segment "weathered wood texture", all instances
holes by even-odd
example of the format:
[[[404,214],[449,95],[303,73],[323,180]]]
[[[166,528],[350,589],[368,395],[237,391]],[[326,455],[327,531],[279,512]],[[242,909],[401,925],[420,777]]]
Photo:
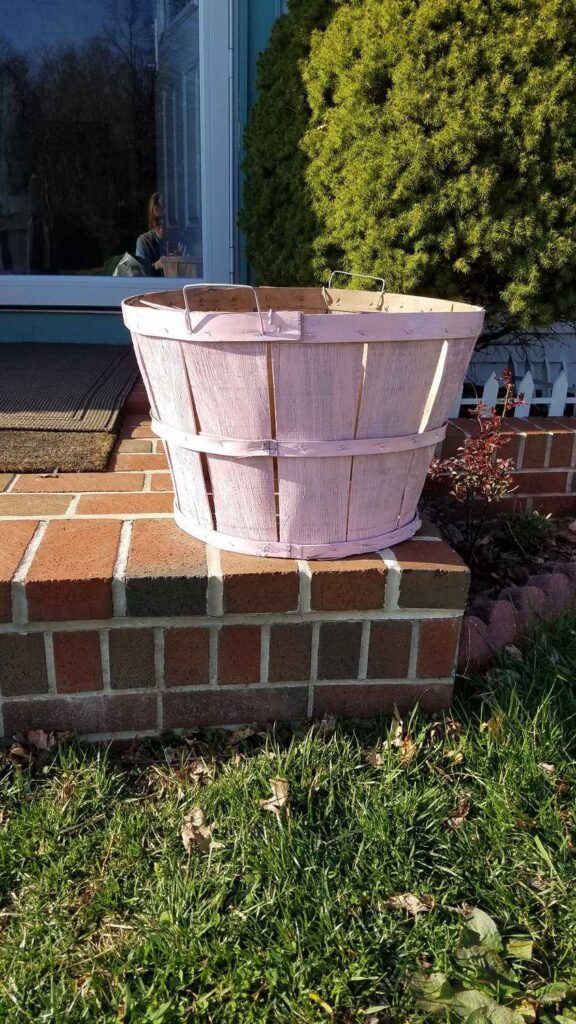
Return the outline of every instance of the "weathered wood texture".
[[[186,294],[194,322],[186,330],[180,293],[131,298],[123,304],[159,433],[165,437],[175,488],[178,523],[194,535],[233,550],[289,557],[335,557],[383,547],[410,536],[419,526],[417,505],[437,439],[462,382],[484,317],[478,308],[434,300],[360,292],[312,289],[257,289],[259,313],[253,291],[205,285]],[[373,438],[378,454],[345,454],[346,442]],[[242,442],[261,442],[260,449],[253,446],[243,449]],[[401,450],[393,450],[396,436]]]

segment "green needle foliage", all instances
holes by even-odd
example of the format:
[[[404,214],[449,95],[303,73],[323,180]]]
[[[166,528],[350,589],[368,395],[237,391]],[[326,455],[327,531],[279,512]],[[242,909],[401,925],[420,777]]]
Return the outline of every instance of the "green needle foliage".
[[[288,14],[277,19],[272,29],[269,46],[260,57],[257,83],[261,96],[252,109],[245,135],[246,166],[247,175],[244,190],[244,207],[239,220],[247,239],[246,251],[248,257],[262,283],[307,286],[313,281],[312,244],[317,232],[316,220],[306,193],[305,175],[307,159],[299,144],[311,118],[299,66],[308,57],[312,30],[325,26],[335,0],[291,0]]]
[[[299,3],[273,36],[260,68],[261,97],[254,110],[247,138],[248,206],[258,192],[260,205],[245,215],[251,255],[259,275],[272,283],[292,283],[294,267],[310,268],[307,283],[324,282],[329,269],[340,266],[357,272],[384,274],[390,291],[413,292],[473,300],[502,315],[504,327],[530,328],[576,318],[576,73],[576,6],[563,0],[333,0],[330,17],[309,33],[314,4]],[[256,155],[268,141],[274,174],[264,174]],[[279,203],[273,233],[264,214],[276,199]],[[299,57],[298,70],[289,71],[290,88],[285,88],[286,63]],[[306,209],[306,230],[300,232],[296,211]],[[278,273],[277,253],[282,252],[284,273]],[[275,139],[284,132],[284,147],[276,148]],[[283,47],[283,39],[292,40],[290,53]]]

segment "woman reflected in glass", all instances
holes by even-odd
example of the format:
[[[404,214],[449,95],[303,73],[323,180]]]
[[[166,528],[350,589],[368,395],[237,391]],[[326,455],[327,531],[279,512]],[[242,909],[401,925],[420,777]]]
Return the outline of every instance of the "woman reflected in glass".
[[[147,220],[148,224],[148,230],[137,238],[135,255],[144,268],[147,276],[163,276],[163,270],[161,258],[164,250],[163,241],[165,233],[164,207],[161,193],[156,192],[151,195],[148,204]]]

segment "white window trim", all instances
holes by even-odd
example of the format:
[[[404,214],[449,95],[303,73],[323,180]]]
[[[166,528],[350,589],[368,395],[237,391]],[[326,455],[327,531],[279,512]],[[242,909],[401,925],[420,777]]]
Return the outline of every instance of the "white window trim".
[[[44,309],[51,307],[89,307],[118,308],[122,300],[128,296],[152,291],[171,290],[179,290],[186,284],[191,283],[190,279],[169,278],[69,276],[47,275],[43,276],[31,275],[12,275],[0,278],[0,307],[40,307]],[[195,279],[193,283],[201,283],[200,279]]]
[[[199,0],[200,116],[200,138],[203,280],[225,282],[233,281],[234,244],[232,116],[233,0]],[[180,289],[191,280],[172,278],[133,278],[73,275],[0,275],[0,307],[61,307],[117,308],[124,297],[149,291]]]

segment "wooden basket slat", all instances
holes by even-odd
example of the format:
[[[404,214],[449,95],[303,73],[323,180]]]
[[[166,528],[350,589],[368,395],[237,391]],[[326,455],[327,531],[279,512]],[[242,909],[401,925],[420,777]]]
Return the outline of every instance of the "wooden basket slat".
[[[223,533],[247,539],[277,540],[276,510],[275,505],[273,460],[269,458],[252,458],[242,459],[208,455],[207,459],[213,488],[213,494],[216,516],[216,529]]]
[[[353,437],[362,371],[362,348],[356,345],[312,346],[278,344],[272,346],[272,365],[276,421],[276,436],[278,440],[347,439]],[[278,459],[279,541],[292,539],[297,543],[304,543],[307,537],[312,544],[324,536],[327,543],[345,541],[351,464],[350,457],[324,458]]]
[[[411,434],[419,432],[426,403],[442,352],[442,341],[429,341],[425,345],[418,341],[371,343],[366,346],[365,373],[356,436],[363,437]],[[348,537],[368,537],[397,528],[402,509],[406,507],[405,495],[416,452],[397,452],[374,458],[370,456],[356,457],[352,471]],[[412,373],[407,372],[407,367],[414,368]]]
[[[406,478],[398,520],[398,528],[403,527],[412,520],[422,492],[431,461],[434,455],[436,445],[424,447],[413,452],[413,457]]]
[[[466,338],[447,341],[448,350],[441,388],[439,389],[436,400],[432,408],[428,424],[430,428],[440,425],[446,421],[450,413],[455,396],[460,388],[475,347],[475,339]]]
[[[174,483],[176,503],[182,512],[194,519],[205,529],[214,529],[215,525],[207,494],[201,457],[199,453],[179,446],[175,444],[167,443],[166,448]]]
[[[441,351],[442,343],[434,341],[426,342],[396,342],[372,343],[367,345],[367,355],[361,403],[356,433],[357,437],[391,436],[418,432],[425,402]]]
[[[266,343],[260,342],[238,344],[212,345],[201,342],[185,346],[185,361],[193,393],[200,430],[205,433],[232,438],[259,439],[269,437],[271,430]],[[273,464],[271,459],[245,460],[208,456],[207,460],[212,484],[217,530],[249,539],[261,537],[267,540],[277,540],[277,535]]]
[[[414,452],[398,452],[387,455],[365,456],[355,457],[353,461],[350,494],[347,539],[371,537],[396,528],[407,478]]]
[[[266,344],[262,342],[212,345],[202,342],[185,346],[186,366],[193,393],[200,429],[204,433],[233,438],[258,439],[270,436],[270,419]]]
[[[138,336],[135,340],[136,350],[144,367],[143,377],[151,404],[153,415],[167,424],[195,433],[197,429],[181,344],[166,339]]]

